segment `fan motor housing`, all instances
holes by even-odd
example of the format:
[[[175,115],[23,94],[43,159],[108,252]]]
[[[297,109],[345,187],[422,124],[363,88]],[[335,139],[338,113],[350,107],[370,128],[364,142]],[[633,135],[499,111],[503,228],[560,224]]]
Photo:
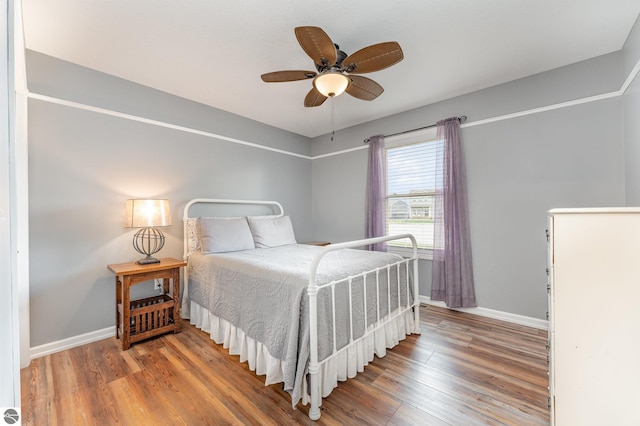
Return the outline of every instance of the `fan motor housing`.
[[[333,69],[340,70],[342,67],[342,63],[348,55],[344,51],[340,50],[339,46],[336,44],[334,44],[336,51],[336,60],[335,64],[326,65],[314,63],[315,66],[319,73],[321,73],[329,69]]]

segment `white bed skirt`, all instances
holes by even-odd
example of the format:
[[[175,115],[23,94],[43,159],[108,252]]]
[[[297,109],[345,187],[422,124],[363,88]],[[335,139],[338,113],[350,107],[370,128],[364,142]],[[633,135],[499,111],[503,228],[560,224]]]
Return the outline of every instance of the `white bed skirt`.
[[[364,371],[364,367],[374,359],[374,355],[381,357],[386,356],[386,350],[395,346],[409,334],[417,332],[413,312],[409,310],[378,329],[347,349],[340,352],[332,358],[321,364],[319,380],[323,398],[327,396],[338,386],[338,381],[345,381],[356,376],[358,372]],[[284,378],[284,362],[272,356],[263,344],[246,335],[243,330],[214,315],[205,308],[195,302],[191,301],[190,306],[190,323],[210,334],[211,339],[220,344],[232,355],[240,355],[240,362],[248,362],[249,368],[257,374],[266,376],[265,385],[283,382]],[[303,380],[303,396],[302,401],[306,406],[310,401],[310,393],[308,387],[307,380]]]

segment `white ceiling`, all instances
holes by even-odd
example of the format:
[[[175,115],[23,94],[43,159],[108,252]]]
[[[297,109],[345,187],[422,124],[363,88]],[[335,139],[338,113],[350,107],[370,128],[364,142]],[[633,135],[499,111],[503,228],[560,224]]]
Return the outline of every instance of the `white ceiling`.
[[[365,75],[381,84],[386,91],[371,103],[343,95],[334,99],[336,130],[597,56],[621,49],[640,11],[640,0],[273,0],[22,0],[26,48],[56,57],[303,135],[312,137],[331,132],[331,101],[315,108],[305,108],[302,101],[313,83],[309,80],[284,83],[265,83],[259,78],[263,72],[292,69],[314,69],[312,61],[297,43],[293,29],[297,26],[318,25],[348,54],[372,44],[387,41],[398,41],[404,51],[404,60],[392,67]]]

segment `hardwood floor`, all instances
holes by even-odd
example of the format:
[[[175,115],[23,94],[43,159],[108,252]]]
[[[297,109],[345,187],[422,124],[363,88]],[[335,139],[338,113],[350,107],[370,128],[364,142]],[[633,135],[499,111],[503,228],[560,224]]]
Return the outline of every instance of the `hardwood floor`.
[[[190,425],[243,424],[396,425],[548,425],[546,331],[526,327],[440,308],[422,306],[421,311],[422,334],[410,336],[381,359],[377,358],[357,377],[341,384],[323,401],[321,418],[316,423],[308,419],[306,405],[293,410],[288,396],[279,385],[264,386],[264,377],[256,375],[202,332],[184,321],[181,333],[166,335],[135,344],[127,351],[121,352],[120,341],[110,338],[33,360],[30,366],[21,371],[23,425],[185,424]]]

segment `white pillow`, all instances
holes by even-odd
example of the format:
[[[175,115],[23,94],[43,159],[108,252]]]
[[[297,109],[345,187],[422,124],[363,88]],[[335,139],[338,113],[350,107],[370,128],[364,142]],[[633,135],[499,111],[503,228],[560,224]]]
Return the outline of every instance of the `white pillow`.
[[[207,218],[201,217],[199,221],[200,238],[201,248],[203,253],[219,253],[237,251],[251,249],[255,248],[253,238],[246,218]]]
[[[295,236],[289,216],[275,217],[250,217],[247,218],[255,244],[255,248],[268,248],[291,244],[296,244]]]

